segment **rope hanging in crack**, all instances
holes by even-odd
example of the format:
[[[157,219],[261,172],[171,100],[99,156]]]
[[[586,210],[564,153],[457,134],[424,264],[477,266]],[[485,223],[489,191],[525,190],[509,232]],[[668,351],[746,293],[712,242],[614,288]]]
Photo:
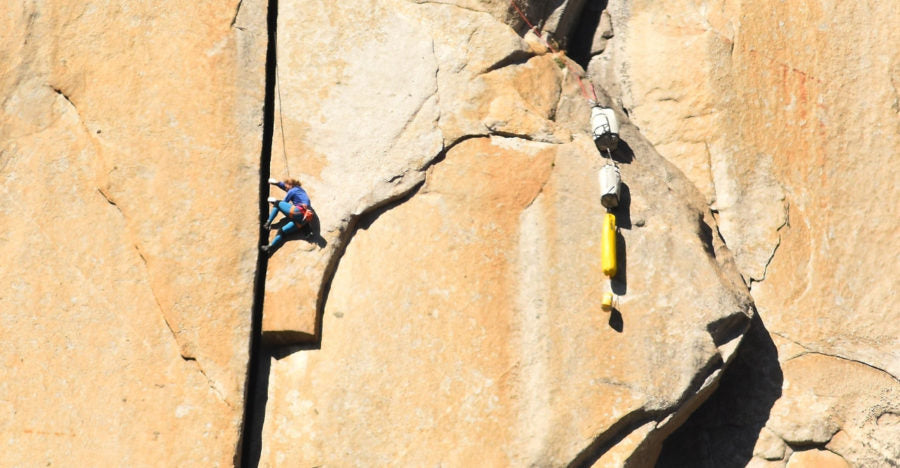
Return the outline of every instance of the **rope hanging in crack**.
[[[529,28],[533,31],[538,38],[549,50],[555,54],[561,53],[543,37],[539,28],[535,27],[528,19],[521,8],[517,4],[516,0],[510,0],[511,5]],[[562,60],[568,69],[576,78],[585,99],[592,103],[596,103],[598,99],[592,82],[590,84],[591,90],[591,94],[589,95],[585,86],[581,74],[571,64],[569,60]]]

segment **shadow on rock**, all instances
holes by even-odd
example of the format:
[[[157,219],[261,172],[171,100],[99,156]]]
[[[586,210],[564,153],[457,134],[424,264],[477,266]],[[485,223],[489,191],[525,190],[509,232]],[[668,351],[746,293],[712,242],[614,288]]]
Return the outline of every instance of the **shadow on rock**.
[[[611,158],[617,162],[625,164],[630,164],[634,159],[634,153],[626,141],[620,140],[616,146],[615,150],[611,152]],[[601,154],[605,154],[606,152],[597,147]]]
[[[630,213],[630,207],[631,199],[629,186],[623,180],[620,184],[618,201],[618,205],[610,211],[616,216],[616,221],[617,227],[629,230],[633,228]]]
[[[289,233],[284,233],[284,242],[277,246],[271,253],[277,252],[285,243],[299,240],[315,244],[321,248],[325,247],[327,243],[326,239],[321,234],[321,225],[317,214],[311,221],[295,232]],[[280,231],[290,220],[287,218],[283,218],[273,225]]]
[[[622,333],[624,329],[624,323],[623,318],[621,312],[617,308],[613,308],[610,312],[609,325],[611,328],[617,332]]]
[[[248,388],[248,400],[244,403],[249,406],[251,416],[245,423],[248,427],[243,428],[240,449],[236,452],[241,455],[234,465],[244,467],[255,467],[259,465],[262,447],[262,436],[268,397],[268,390],[271,368],[271,354],[263,348],[251,366],[255,366],[258,373],[257,378],[253,384],[253,388]]]
[[[724,372],[718,389],[702,406],[698,408],[680,428],[667,438],[657,461],[656,467],[745,467],[752,458],[754,446],[775,402],[781,395],[783,376],[778,360],[777,350],[758,313],[756,313],[732,363]]]
[[[611,289],[613,293],[619,296],[624,296],[627,292],[627,247],[624,236],[617,229],[616,238],[617,272],[610,282]],[[620,191],[618,205],[612,212],[616,218],[616,224],[619,229],[630,230],[632,226],[630,214],[630,204],[631,200],[628,185],[623,182],[620,185]],[[622,332],[617,327],[616,330]]]

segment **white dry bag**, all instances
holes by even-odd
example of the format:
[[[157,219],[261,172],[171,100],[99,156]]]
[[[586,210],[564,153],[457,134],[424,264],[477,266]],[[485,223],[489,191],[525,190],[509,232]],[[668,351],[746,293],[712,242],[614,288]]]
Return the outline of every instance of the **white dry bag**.
[[[591,117],[590,121],[592,130],[593,137],[598,149],[603,150],[614,151],[619,140],[619,125],[613,109],[599,106],[593,106],[591,110]]]
[[[599,182],[601,190],[601,204],[605,207],[609,209],[617,207],[619,202],[620,186],[620,171],[614,164],[607,164],[599,171]]]

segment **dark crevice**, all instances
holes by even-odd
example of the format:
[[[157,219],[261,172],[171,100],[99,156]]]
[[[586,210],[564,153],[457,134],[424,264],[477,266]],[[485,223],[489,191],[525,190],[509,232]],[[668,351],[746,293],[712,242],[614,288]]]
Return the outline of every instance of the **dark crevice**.
[[[603,10],[607,7],[607,0],[587,0],[587,4],[582,10],[577,24],[568,38],[567,43],[568,45],[567,52],[569,56],[586,70],[592,56],[592,50],[595,34],[603,33],[598,28]]]
[[[74,108],[76,107],[69,97],[69,96],[64,93],[61,89],[54,87],[56,86],[51,86],[51,89],[55,92],[61,96]]]
[[[520,134],[516,133],[490,129],[492,135],[493,135],[505,138],[526,140],[527,141],[534,141],[541,142],[535,139],[532,135],[524,134]]]
[[[725,364],[720,354],[715,354],[696,373],[684,392],[666,409],[652,411],[640,408],[622,418],[601,434],[569,464],[570,468],[590,467],[595,465],[604,454],[624,440],[631,433],[650,422],[658,422],[654,430],[659,432],[653,437],[647,438],[635,448],[625,465],[636,466],[646,466],[655,456],[654,442],[667,435],[668,428],[676,426],[683,419],[688,418],[687,414],[699,405],[711,392],[711,386],[705,385],[710,377],[722,369]]]
[[[507,56],[486,68],[481,74],[486,74],[496,70],[510,66],[521,65],[527,63],[534,55],[533,53],[523,50],[515,50]]]
[[[716,391],[672,434],[665,440],[656,467],[720,467],[745,466],[753,456],[753,450],[761,430],[765,425],[772,407],[781,394],[783,376],[778,360],[777,350],[758,313],[754,313],[753,318],[733,361],[723,373]]]
[[[244,393],[244,412],[242,421],[240,438],[234,460],[235,466],[246,467],[254,467],[258,465],[260,455],[262,431],[262,422],[265,412],[265,398],[259,395],[267,392],[268,371],[266,367],[267,358],[262,347],[261,338],[262,320],[267,264],[267,256],[259,252],[257,258],[253,303],[251,308],[249,346],[247,370]],[[262,228],[268,213],[267,199],[269,192],[268,178],[270,171],[270,159],[274,129],[275,105],[276,65],[278,0],[269,0],[267,12],[267,39],[265,74],[265,94],[263,108],[263,125],[260,161],[259,194],[259,231],[257,244],[253,248],[264,244],[268,238],[268,232]]]
[[[716,347],[720,347],[744,336],[747,332],[750,325],[747,315],[741,311],[736,311],[728,315],[720,318],[707,325],[707,330]]]
[[[568,468],[587,468],[593,466],[605,453],[618,444],[627,436],[649,422],[654,421],[658,421],[663,415],[650,412],[640,409],[622,417],[608,429],[597,437],[593,442],[580,453],[576,457],[568,466]]]
[[[703,213],[698,213],[698,234],[703,248],[707,255],[712,259],[716,259],[717,256],[713,236],[713,228],[707,223]]]
[[[828,441],[821,442],[809,440],[801,441],[784,441],[785,445],[793,452],[800,452],[812,450],[831,451],[827,448],[827,444],[831,441],[830,437]],[[839,431],[839,429],[835,429],[835,434]],[[836,452],[831,452],[838,455]],[[831,437],[834,437],[833,433]]]

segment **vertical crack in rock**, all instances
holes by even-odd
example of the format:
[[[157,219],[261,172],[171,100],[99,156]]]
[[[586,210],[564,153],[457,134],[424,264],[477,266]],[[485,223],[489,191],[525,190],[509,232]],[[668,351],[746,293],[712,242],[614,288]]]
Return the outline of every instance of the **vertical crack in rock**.
[[[586,70],[594,52],[594,38],[596,34],[604,34],[598,28],[600,24],[602,12],[606,9],[608,0],[587,1],[588,5],[581,5],[578,12],[575,12],[574,16],[577,22],[570,32],[566,41],[568,45],[568,54],[572,59]]]
[[[258,394],[267,392],[267,388],[259,384],[266,357],[261,345],[263,304],[265,292],[265,282],[268,257],[258,251],[253,291],[254,295],[250,319],[250,333],[248,345],[248,359],[243,401],[244,407],[240,438],[234,458],[235,466],[246,467],[256,466],[260,455],[264,401]],[[276,84],[278,0],[269,0],[267,8],[267,40],[265,70],[265,90],[263,108],[263,125],[259,177],[259,230],[258,239],[254,248],[267,240],[268,234],[262,227],[267,215],[268,180],[270,169],[275,117],[275,88]]]
[[[753,284],[763,282],[766,278],[769,267],[773,260],[782,241],[782,236],[779,234],[777,241],[773,247],[772,251],[763,267],[763,273],[759,279],[750,277],[748,281],[748,289],[752,291]],[[790,208],[789,203],[786,203],[784,209],[785,218],[783,223],[776,228],[776,233],[781,233],[782,228],[790,227]]]

